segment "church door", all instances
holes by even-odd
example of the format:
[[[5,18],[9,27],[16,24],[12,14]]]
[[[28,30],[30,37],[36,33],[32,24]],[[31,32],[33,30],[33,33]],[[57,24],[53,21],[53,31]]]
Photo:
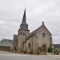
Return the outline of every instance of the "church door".
[[[42,45],[43,51],[46,51],[46,45]]]
[[[15,47],[14,49],[16,53],[17,49],[17,48]]]

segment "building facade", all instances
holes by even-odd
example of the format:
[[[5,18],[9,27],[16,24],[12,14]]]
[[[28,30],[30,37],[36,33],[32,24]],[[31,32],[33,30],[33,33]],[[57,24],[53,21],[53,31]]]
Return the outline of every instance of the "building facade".
[[[12,40],[8,39],[4,39],[0,41],[0,50],[5,51],[10,51],[11,47]]]
[[[52,40],[52,35],[49,31],[44,24],[44,22],[42,22],[42,25],[38,28],[32,32],[30,34],[30,30],[28,28],[28,24],[26,22],[26,10],[25,8],[23,17],[22,22],[18,31],[18,35],[14,35],[12,45],[13,46],[12,49],[17,51],[18,52],[22,52],[26,51],[28,53],[32,52],[36,54],[37,52],[37,48],[39,47],[43,47],[44,51],[47,52],[47,50],[50,46],[51,48]]]
[[[52,46],[54,50],[54,52],[59,52],[60,54],[60,44],[52,44]]]

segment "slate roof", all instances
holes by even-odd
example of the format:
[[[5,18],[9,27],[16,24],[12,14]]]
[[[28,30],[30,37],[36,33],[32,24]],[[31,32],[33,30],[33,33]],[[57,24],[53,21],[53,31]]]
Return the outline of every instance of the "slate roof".
[[[53,47],[58,48],[60,49],[60,44],[52,44]]]
[[[12,40],[8,39],[2,39],[4,40],[0,41],[0,46],[11,46],[11,44]]]

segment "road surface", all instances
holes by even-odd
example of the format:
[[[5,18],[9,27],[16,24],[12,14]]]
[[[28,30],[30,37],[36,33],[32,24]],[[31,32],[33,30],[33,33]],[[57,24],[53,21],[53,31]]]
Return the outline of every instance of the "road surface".
[[[0,51],[0,60],[60,60],[60,56],[58,55],[31,55],[23,54],[19,54],[15,53],[7,52]]]

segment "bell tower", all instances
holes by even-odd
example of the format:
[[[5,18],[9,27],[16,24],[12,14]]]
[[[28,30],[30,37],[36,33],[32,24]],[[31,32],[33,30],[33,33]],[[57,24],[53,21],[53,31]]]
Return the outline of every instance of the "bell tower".
[[[19,52],[23,51],[24,43],[24,42],[26,38],[29,34],[28,25],[26,22],[26,10],[25,8],[22,20],[22,22],[18,31],[18,52]]]
[[[20,29],[18,30],[18,35],[22,34],[22,33],[25,34],[27,36],[26,34],[27,34],[27,32],[29,32],[29,30],[28,30],[28,24],[26,23],[26,8],[25,7],[24,14],[23,14],[22,22],[20,26]],[[26,33],[25,33],[26,32]]]
[[[26,10],[25,8],[24,13],[21,25],[20,24],[20,29],[27,30],[28,30],[28,24],[26,22]]]

